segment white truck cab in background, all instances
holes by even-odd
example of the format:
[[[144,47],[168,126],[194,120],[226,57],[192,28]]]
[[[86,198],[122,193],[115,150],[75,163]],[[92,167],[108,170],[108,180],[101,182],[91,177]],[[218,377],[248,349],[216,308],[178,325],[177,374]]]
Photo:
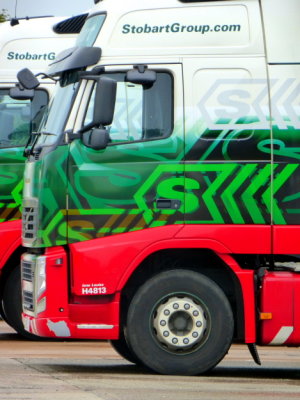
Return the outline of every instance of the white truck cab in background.
[[[33,98],[15,99],[10,97],[10,89],[16,87],[18,71],[24,68],[29,68],[36,73],[46,70],[59,52],[74,45],[76,37],[84,22],[87,14],[83,14],[75,17],[45,17],[25,19],[20,19],[18,25],[12,26],[9,21],[0,24],[0,176],[0,314],[16,331],[28,337],[28,334],[24,331],[21,318],[20,275],[19,263],[20,255],[23,250],[21,246],[21,200],[23,184],[23,174],[25,158],[23,154],[25,145],[28,141],[32,131],[37,129],[44,109],[48,102],[56,82],[50,79],[43,79],[40,87],[35,93]]]

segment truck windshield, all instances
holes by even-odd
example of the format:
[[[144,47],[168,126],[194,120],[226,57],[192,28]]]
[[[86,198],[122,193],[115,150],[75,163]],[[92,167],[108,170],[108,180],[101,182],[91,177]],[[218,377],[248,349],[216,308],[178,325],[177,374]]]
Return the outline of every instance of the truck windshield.
[[[39,132],[37,139],[34,144],[34,147],[37,146],[39,147],[50,146],[57,142],[58,138],[60,137],[63,132],[66,119],[69,113],[74,93],[77,87],[77,83],[71,83],[63,87],[58,84],[55,93],[51,100],[42,120]]]
[[[76,42],[76,46],[79,47],[93,46],[94,43],[101,29],[104,22],[106,16],[103,14],[99,14],[91,16],[87,19],[78,37]]]
[[[9,89],[0,89],[0,148],[23,147],[28,141],[31,130],[36,130],[40,122],[41,117],[46,105],[48,102],[48,95],[46,91],[42,90],[37,90],[32,101],[28,100],[18,100],[12,99],[9,95]]]

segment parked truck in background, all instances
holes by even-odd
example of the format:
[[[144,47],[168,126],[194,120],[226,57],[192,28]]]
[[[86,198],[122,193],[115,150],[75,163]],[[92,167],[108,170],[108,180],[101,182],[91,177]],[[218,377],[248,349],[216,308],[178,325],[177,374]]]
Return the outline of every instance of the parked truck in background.
[[[22,241],[27,250],[22,259],[23,322],[26,330],[39,336],[94,339],[109,339],[117,350],[130,361],[141,363],[159,373],[192,375],[208,371],[221,361],[234,341],[247,344],[255,361],[260,363],[256,345],[277,345],[300,346],[300,165],[300,123],[299,118],[300,74],[299,21],[300,4],[298,0],[226,0],[213,1],[173,0],[129,0],[121,4],[115,0],[95,1],[95,6],[88,17],[74,48],[58,56],[48,73],[60,79],[49,111],[33,144],[29,146],[24,180]],[[19,79],[29,90],[32,86],[26,70]]]
[[[21,92],[21,100],[15,89],[15,98],[10,97],[10,89],[14,88],[17,81],[16,75],[20,68],[26,66],[37,72],[44,71],[60,51],[73,45],[78,32],[84,22],[86,15],[81,15],[73,18],[49,17],[26,19],[20,19],[18,25],[12,26],[9,21],[0,24],[0,244],[0,314],[16,331],[26,336],[30,336],[23,328],[21,317],[20,256],[24,250],[21,243],[21,203],[23,184],[23,174],[25,158],[23,154],[25,146],[29,139],[31,131],[36,131],[44,109],[47,104],[55,82],[50,79],[44,79],[39,89],[35,91],[33,99],[26,97],[25,90]]]

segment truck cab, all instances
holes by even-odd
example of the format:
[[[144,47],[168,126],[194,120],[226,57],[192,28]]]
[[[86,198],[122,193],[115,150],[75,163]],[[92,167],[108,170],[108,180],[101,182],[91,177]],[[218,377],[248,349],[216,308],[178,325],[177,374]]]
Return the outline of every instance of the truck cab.
[[[140,2],[131,0],[116,7],[116,1],[102,0],[90,13],[74,48],[59,55],[47,72],[60,80],[48,114],[40,128],[40,134],[29,150],[24,179],[22,240],[27,252],[22,256],[23,322],[28,331],[42,336],[109,339],[125,358],[143,363],[156,372],[176,374],[197,374],[209,370],[223,358],[233,341],[246,342],[254,355],[255,344],[282,344],[295,345],[300,342],[298,302],[288,303],[297,289],[299,212],[297,184],[299,180],[299,93],[300,63],[298,14],[300,6],[296,0],[235,0],[211,1],[165,0],[163,5],[157,0]],[[273,294],[280,284],[288,291],[280,312]],[[288,306],[293,310],[288,318],[284,311]]]

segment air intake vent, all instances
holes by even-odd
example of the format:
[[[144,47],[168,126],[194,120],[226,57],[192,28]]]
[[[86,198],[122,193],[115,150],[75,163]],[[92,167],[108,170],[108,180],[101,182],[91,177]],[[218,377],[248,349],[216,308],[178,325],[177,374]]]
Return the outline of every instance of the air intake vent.
[[[23,199],[22,222],[22,236],[23,244],[28,247],[35,241],[37,237],[38,225],[38,200],[35,198]]]
[[[58,23],[53,27],[54,32],[60,34],[75,34],[80,32],[88,15],[87,13],[83,14],[69,18]]]

